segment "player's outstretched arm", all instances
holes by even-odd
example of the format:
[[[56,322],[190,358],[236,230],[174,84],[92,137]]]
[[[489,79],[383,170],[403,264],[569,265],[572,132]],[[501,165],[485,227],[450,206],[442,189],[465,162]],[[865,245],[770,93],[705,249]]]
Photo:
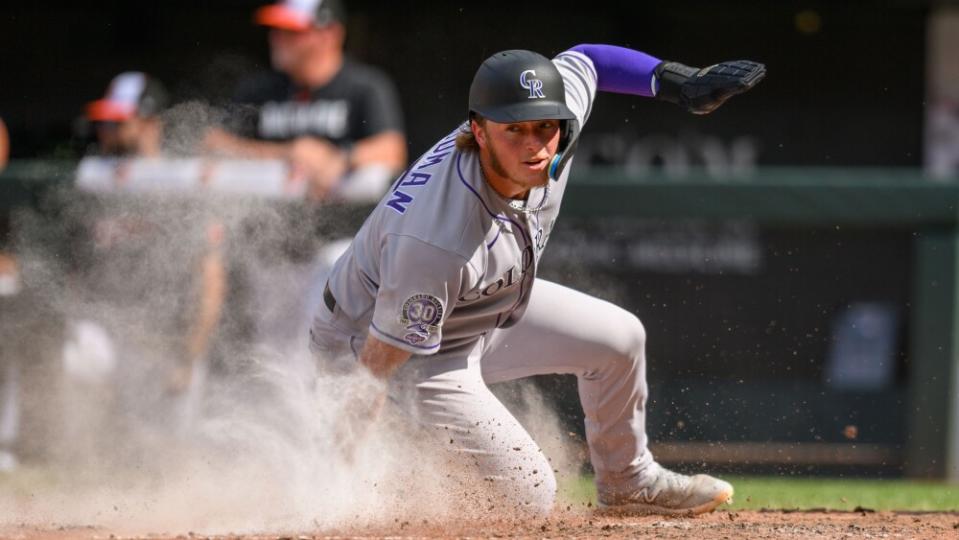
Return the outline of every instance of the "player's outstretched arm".
[[[642,52],[612,45],[592,44],[581,44],[570,49],[590,58],[597,72],[597,89],[601,91],[655,97],[681,106],[695,114],[706,114],[716,109],[732,96],[745,92],[757,84],[765,75],[766,70],[763,64],[746,60],[727,61],[701,69],[670,61],[664,61]]]

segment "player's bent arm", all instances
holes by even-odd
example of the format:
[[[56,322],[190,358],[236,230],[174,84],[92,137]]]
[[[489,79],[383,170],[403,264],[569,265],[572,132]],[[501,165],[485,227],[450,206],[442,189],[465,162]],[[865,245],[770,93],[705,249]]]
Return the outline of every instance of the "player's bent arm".
[[[357,141],[350,152],[348,161],[350,169],[357,169],[370,165],[383,165],[395,172],[401,171],[406,166],[407,154],[406,139],[402,133],[390,130],[378,133]]]
[[[208,152],[222,156],[251,159],[286,159],[290,151],[290,144],[249,139],[235,135],[223,129],[217,128],[211,128],[206,133],[202,142],[203,149]]]
[[[316,169],[323,169],[324,175],[334,180],[342,179],[348,171],[371,165],[382,165],[394,172],[402,170],[406,163],[406,140],[400,132],[389,131],[376,134],[357,141],[351,149],[341,148],[323,139],[312,137],[300,137],[292,142],[289,157],[294,163],[309,165]]]
[[[330,161],[329,143],[310,137],[303,137],[297,140],[302,142],[307,140],[315,144],[312,148],[307,147],[297,152],[293,149],[297,141],[285,143],[262,141],[240,137],[219,128],[212,128],[207,132],[203,142],[205,149],[214,153],[235,157],[259,159],[289,159],[293,157],[305,157],[298,154],[311,154],[323,160]],[[338,156],[333,156],[343,161],[346,169],[352,169],[374,164],[381,164],[395,171],[401,170],[405,167],[407,158],[406,140],[402,133],[393,130],[381,132],[357,141],[350,151],[340,150]],[[325,146],[320,150],[320,143]]]
[[[731,97],[751,89],[765,76],[765,66],[760,63],[744,60],[722,62],[702,69],[688,66],[677,62],[664,61],[639,51],[610,45],[596,44],[582,44],[569,49],[587,56],[592,62],[597,74],[597,88],[601,91],[639,95],[656,98],[680,105],[695,114],[706,114],[713,111]]]
[[[360,139],[349,148],[338,147],[327,141],[311,137],[302,137],[294,141],[290,157],[291,163],[307,172],[310,178],[310,196],[318,200],[333,199],[375,201],[381,197],[395,174],[405,167],[407,158],[405,137],[398,131],[388,130]]]
[[[382,380],[389,379],[395,371],[411,357],[412,353],[389,344],[377,338],[371,332],[367,337],[358,359],[359,363],[366,367],[372,375]]]

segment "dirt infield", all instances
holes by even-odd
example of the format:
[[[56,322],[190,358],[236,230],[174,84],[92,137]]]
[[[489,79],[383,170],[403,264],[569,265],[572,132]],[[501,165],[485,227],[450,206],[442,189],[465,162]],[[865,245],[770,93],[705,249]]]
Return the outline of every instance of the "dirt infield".
[[[959,538],[959,512],[935,513],[854,511],[850,512],[806,511],[735,511],[721,510],[709,515],[688,518],[638,517],[603,517],[587,513],[559,513],[547,519],[515,521],[507,520],[462,523],[399,522],[384,527],[279,533],[204,535],[187,532],[178,533],[164,532],[131,534],[92,527],[52,527],[46,528],[11,526],[0,528],[0,535],[6,538],[71,540],[86,538],[118,540],[127,538],[158,540],[170,539],[183,540],[206,539],[295,540],[334,538],[623,538],[743,539],[794,538],[810,539],[827,538],[897,538],[936,539]]]

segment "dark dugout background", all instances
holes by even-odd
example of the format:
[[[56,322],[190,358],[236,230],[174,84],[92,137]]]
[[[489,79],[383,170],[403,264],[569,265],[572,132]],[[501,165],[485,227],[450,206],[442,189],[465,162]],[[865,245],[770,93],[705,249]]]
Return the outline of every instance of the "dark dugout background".
[[[424,1],[382,2],[351,0],[348,48],[356,57],[384,68],[398,84],[406,114],[412,156],[421,153],[438,135],[463,118],[469,83],[477,65],[490,54],[506,48],[531,48],[549,56],[583,41],[624,45],[692,65],[705,65],[725,59],[749,58],[768,63],[771,75],[750,98],[707,118],[693,118],[663,104],[620,96],[603,96],[586,133],[701,133],[721,136],[750,135],[761,141],[759,164],[844,165],[919,165],[922,124],[926,2],[888,1],[829,2],[694,0],[679,2],[430,2]],[[162,2],[62,2],[7,3],[0,14],[0,114],[11,128],[13,158],[70,156],[71,121],[81,113],[84,103],[101,95],[111,77],[123,70],[143,69],[167,84],[178,100],[203,99],[217,104],[230,95],[237,76],[268,64],[265,31],[251,24],[253,10],[265,2],[249,0],[169,0]]]
[[[584,135],[586,140],[611,136],[627,142],[656,134],[686,140],[715,136],[725,144],[742,135],[755,141],[759,166],[920,166],[924,107],[925,31],[929,2],[782,2],[695,0],[679,2],[380,2],[351,0],[347,49],[355,58],[382,67],[396,81],[404,108],[412,158],[463,118],[469,83],[478,63],[497,50],[526,47],[550,56],[583,41],[618,44],[701,67],[723,59],[750,58],[769,65],[769,78],[748,96],[708,117],[693,117],[669,105],[630,96],[602,95]],[[605,223],[564,218],[553,237],[542,275],[622,304],[642,319],[648,330],[651,401],[648,431],[655,441],[849,442],[852,425],[857,442],[901,449],[906,436],[904,397],[908,373],[906,328],[896,327],[894,383],[880,391],[852,392],[825,387],[824,364],[836,339],[833,320],[846,306],[860,301],[889,304],[900,322],[908,320],[911,231],[840,228],[756,227],[749,223],[671,223],[642,219]],[[144,70],[164,81],[177,101],[198,100],[215,105],[226,103],[239,76],[267,66],[266,32],[250,22],[259,1],[168,0],[164,2],[46,2],[5,6],[0,15],[0,114],[11,128],[12,158],[78,158],[86,145],[76,122],[85,103],[100,96],[111,77],[123,70]],[[755,265],[669,266],[627,260],[632,239],[657,237],[664,246],[716,245],[725,241],[745,247]],[[562,396],[573,430],[583,429],[568,378],[543,382]],[[616,155],[592,155],[590,164],[618,166]],[[902,464],[895,459],[875,469],[895,473]]]

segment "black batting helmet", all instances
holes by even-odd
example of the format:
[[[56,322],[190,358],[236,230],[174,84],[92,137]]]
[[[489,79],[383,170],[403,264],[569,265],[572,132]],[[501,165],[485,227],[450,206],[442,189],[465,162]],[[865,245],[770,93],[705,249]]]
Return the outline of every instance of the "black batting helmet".
[[[507,123],[553,119],[562,121],[562,136],[557,154],[553,158],[548,169],[549,178],[557,181],[572,156],[578,140],[579,126],[575,114],[566,106],[564,81],[557,67],[546,57],[528,50],[507,50],[495,54],[483,62],[472,81],[469,97],[469,109],[470,117],[475,114],[499,123]]]
[[[507,50],[495,54],[483,62],[474,76],[469,92],[469,111],[496,122],[506,123],[550,119],[573,120],[575,116],[566,105],[563,79],[555,65],[545,57],[529,50]]]

